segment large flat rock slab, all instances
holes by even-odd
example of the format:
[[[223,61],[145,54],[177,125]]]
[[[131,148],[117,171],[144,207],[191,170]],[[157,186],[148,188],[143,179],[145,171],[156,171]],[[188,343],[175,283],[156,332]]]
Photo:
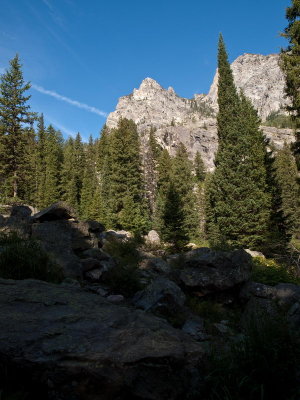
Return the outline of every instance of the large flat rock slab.
[[[145,399],[181,399],[195,383],[195,365],[200,362],[204,353],[201,345],[179,330],[172,328],[167,322],[143,311],[126,306],[112,304],[100,296],[86,292],[80,288],[61,285],[56,285],[34,280],[17,281],[0,279],[0,367],[8,363],[21,371],[34,371],[35,380],[44,385],[49,399],[112,399],[123,398],[122,393],[130,398]]]

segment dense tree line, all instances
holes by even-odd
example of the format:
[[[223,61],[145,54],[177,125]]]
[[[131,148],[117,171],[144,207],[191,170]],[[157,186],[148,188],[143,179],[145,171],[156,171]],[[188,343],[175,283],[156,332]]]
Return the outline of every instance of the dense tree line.
[[[282,150],[274,151],[259,128],[260,120],[250,101],[235,86],[223,39],[220,35],[218,54],[218,101],[219,111],[217,119],[219,145],[215,160],[215,171],[207,174],[200,152],[192,160],[183,144],[179,143],[174,157],[157,143],[154,127],[145,135],[146,141],[142,151],[137,127],[133,121],[121,118],[115,130],[104,126],[98,139],[90,138],[88,143],[84,143],[79,133],[75,137],[64,140],[60,132],[52,126],[45,126],[44,118],[33,113],[28,104],[30,83],[24,83],[20,61],[17,55],[11,62],[9,69],[2,75],[0,87],[0,201],[23,201],[41,209],[61,199],[75,208],[82,219],[98,219],[108,228],[129,230],[138,233],[144,233],[153,228],[158,230],[163,240],[171,244],[176,251],[185,248],[189,242],[200,242],[207,238],[213,247],[226,248],[246,247],[274,252],[284,251],[291,238],[299,235],[300,225],[298,172],[294,155],[286,144]],[[290,109],[299,128],[299,81],[295,77],[299,75],[299,1],[295,0],[287,12],[289,23],[286,33],[291,45],[282,58],[287,77],[287,94],[293,99]]]

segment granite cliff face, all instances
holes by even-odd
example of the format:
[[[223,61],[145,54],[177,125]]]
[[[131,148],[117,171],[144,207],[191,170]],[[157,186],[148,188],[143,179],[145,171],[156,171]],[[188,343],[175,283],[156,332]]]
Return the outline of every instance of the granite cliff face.
[[[279,66],[279,54],[266,55],[250,54],[244,54],[236,59],[231,66],[236,86],[244,92],[246,96],[250,98],[263,122],[272,113],[284,108],[288,102],[284,95],[285,80],[283,73]],[[205,99],[217,112],[217,99],[218,71],[215,76],[209,92]]]
[[[151,126],[156,128],[156,138],[163,147],[168,149],[171,154],[175,153],[178,143],[182,142],[187,148],[192,159],[198,150],[203,158],[208,170],[212,170],[214,166],[214,156],[217,149],[217,129],[216,125],[218,72],[216,73],[208,95],[195,94],[193,99],[182,98],[177,95],[172,87],[164,89],[154,80],[150,78],[144,79],[138,89],[134,89],[132,94],[120,98],[115,111],[109,114],[106,124],[110,128],[116,127],[120,117],[134,120],[141,135],[143,147],[147,145],[147,139]],[[278,63],[280,55],[274,54],[265,56],[253,54],[244,54],[236,59],[232,64],[233,73],[236,85],[250,98],[263,121],[272,113],[284,108],[287,102],[284,93],[284,77]],[[279,129],[262,126],[267,137],[273,142],[276,147],[281,147],[286,140],[290,144],[294,139],[293,132],[288,129]]]

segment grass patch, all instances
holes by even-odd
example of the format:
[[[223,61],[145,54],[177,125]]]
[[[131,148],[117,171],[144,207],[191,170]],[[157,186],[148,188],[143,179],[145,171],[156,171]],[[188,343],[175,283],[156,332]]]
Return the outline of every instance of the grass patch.
[[[211,354],[206,381],[206,394],[205,399],[216,400],[272,400],[277,399],[294,400],[299,399],[299,386],[297,380],[298,369],[300,360],[299,343],[299,337],[289,331],[285,320],[272,320],[267,314],[251,320],[245,330],[244,335],[222,348],[214,349]]]
[[[62,281],[63,275],[60,267],[53,262],[52,261],[49,256],[41,247],[38,242],[31,240],[25,240],[21,238],[14,233],[10,234],[0,234],[0,278],[20,280],[23,279],[37,279],[49,282],[58,283]]]
[[[222,304],[209,300],[201,300],[196,297],[191,296],[187,298],[186,305],[190,308],[192,312],[210,322],[214,323],[227,318],[226,311]]]
[[[295,274],[290,270],[288,268],[278,264],[277,262],[271,259],[265,259],[262,257],[253,257],[253,268],[252,275],[251,279],[256,282],[262,283],[268,285],[274,286],[280,283],[291,283],[299,285],[300,283],[300,278],[295,276]]]

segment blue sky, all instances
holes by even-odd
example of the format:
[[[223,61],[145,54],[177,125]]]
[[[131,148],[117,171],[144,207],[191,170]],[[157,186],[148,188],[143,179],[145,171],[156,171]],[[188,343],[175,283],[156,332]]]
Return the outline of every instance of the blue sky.
[[[219,31],[223,33],[231,61],[243,53],[253,53],[268,54],[277,52],[287,43],[279,34],[286,27],[285,10],[290,4],[290,0],[217,0],[213,1],[189,0],[182,1],[174,0],[110,0],[1,0],[0,31],[0,71],[8,66],[8,62],[18,51],[23,64],[24,78],[33,83],[31,103],[32,111],[43,112],[47,123],[51,123],[62,131],[65,136],[74,134],[79,131],[85,139],[91,134],[96,138],[105,120],[105,114],[114,110],[119,97],[130,93],[146,77],[153,77],[164,87],[172,86],[179,95],[190,98],[195,93],[206,93],[212,81],[216,67],[216,50]]]

